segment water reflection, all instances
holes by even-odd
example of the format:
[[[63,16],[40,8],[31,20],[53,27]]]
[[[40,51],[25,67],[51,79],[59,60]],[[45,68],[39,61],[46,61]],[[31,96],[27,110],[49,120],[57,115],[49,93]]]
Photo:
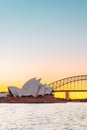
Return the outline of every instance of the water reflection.
[[[64,104],[58,103],[60,104],[0,104],[0,129],[3,130],[86,130],[87,126],[87,104],[85,103],[68,103]]]

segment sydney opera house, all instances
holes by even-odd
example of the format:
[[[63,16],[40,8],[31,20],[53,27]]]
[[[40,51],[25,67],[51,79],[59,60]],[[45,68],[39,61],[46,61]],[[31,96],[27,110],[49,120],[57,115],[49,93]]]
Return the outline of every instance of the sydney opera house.
[[[38,79],[34,78],[28,81],[23,85],[21,89],[14,86],[9,86],[8,89],[10,94],[15,97],[18,96],[18,97],[29,96],[37,97],[38,96],[43,96],[49,94],[49,95],[52,94],[53,89],[50,87],[44,84],[40,83],[40,80],[42,79]]]
[[[51,95],[53,90],[53,89],[45,84],[43,84],[39,81],[41,81],[41,79],[38,79],[34,78],[28,81],[20,88],[19,88],[15,86],[8,86],[8,90],[9,94],[10,95],[14,97],[27,97],[31,96],[36,97],[40,96]],[[7,97],[7,93],[0,93],[0,97]]]

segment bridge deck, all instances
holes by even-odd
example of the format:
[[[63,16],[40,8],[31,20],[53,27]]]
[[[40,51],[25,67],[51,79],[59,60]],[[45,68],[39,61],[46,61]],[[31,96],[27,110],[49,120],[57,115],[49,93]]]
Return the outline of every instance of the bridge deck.
[[[55,90],[52,92],[87,92],[87,90]]]

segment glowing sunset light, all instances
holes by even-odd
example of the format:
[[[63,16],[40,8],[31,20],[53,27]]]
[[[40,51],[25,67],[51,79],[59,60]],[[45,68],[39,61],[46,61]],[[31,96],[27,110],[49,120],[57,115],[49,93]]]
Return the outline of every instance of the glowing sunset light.
[[[0,91],[7,91],[7,86],[12,85],[20,87],[28,80],[34,77],[38,78],[42,78],[42,83],[46,83],[48,84],[54,81],[62,79],[67,77],[79,75],[87,75],[87,1],[85,0],[43,0],[44,1],[38,0],[5,0],[0,2],[0,57]],[[71,93],[70,95],[73,99],[77,95],[79,98],[78,94]],[[64,98],[64,92],[59,96]],[[84,97],[84,94],[80,94],[81,97]]]

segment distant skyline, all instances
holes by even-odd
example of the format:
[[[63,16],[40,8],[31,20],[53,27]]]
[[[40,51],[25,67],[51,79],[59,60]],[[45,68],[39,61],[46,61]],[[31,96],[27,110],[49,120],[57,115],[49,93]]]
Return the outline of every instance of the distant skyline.
[[[42,78],[42,82],[47,83],[53,82],[53,81],[70,76],[79,75],[83,75],[87,74],[87,0],[0,0],[0,86],[2,86],[15,85],[20,86],[29,79],[34,78],[32,77]]]

